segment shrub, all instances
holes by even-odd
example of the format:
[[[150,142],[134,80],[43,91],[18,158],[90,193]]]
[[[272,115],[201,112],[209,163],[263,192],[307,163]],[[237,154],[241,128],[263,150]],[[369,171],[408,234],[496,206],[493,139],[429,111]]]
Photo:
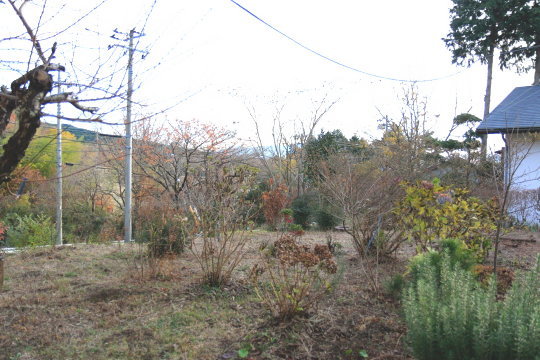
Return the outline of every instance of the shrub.
[[[30,247],[46,245],[51,245],[54,237],[55,231],[54,225],[49,217],[42,215],[25,215],[21,216],[16,214],[9,214],[5,219],[9,229],[6,232],[6,242],[8,246],[17,247]]]
[[[330,211],[332,207],[327,200],[319,198],[317,194],[313,193],[306,193],[308,194],[301,195],[292,201],[290,208],[293,210],[293,215],[294,223],[300,225],[306,229],[313,220],[318,224],[319,229],[324,230],[329,230],[334,228],[339,223],[339,219]]]
[[[404,274],[396,274],[392,276],[389,279],[384,282],[384,287],[386,294],[390,295],[391,297],[395,299],[399,299],[405,287],[406,283],[406,278],[402,275]]]
[[[411,278],[414,283],[417,280],[422,269],[428,266],[434,267],[438,280],[440,278],[442,262],[443,257],[447,256],[452,266],[456,265],[465,270],[471,270],[473,266],[477,264],[473,251],[467,248],[465,244],[461,241],[456,239],[446,239],[441,242],[441,249],[438,251],[431,249],[423,253],[418,254],[411,259],[408,266],[407,273]]]
[[[8,216],[11,214],[16,214],[22,216],[35,214],[32,210],[32,205],[30,201],[30,197],[28,194],[24,194],[18,198],[15,201],[9,200],[8,196],[1,200],[0,209],[0,216]]]
[[[2,247],[6,245],[5,242],[5,235],[8,228],[0,221],[0,247]]]
[[[327,209],[325,208],[320,208],[316,211],[315,216],[315,220],[321,230],[331,230],[336,226],[338,225],[339,221],[340,220]]]
[[[106,211],[100,208],[92,209],[87,203],[75,203],[74,205],[66,207],[63,212],[63,223],[65,238],[70,240],[65,242],[92,242],[98,240],[103,226],[109,220],[110,216]]]
[[[183,211],[175,208],[171,203],[165,202],[161,199],[147,198],[140,205],[137,210],[134,233],[136,240],[139,244],[140,253],[134,264],[141,279],[147,275],[151,278],[158,278],[169,277],[174,268],[173,261],[178,255],[184,252],[189,243],[189,238],[187,230],[187,218]]]
[[[202,270],[205,284],[212,286],[220,286],[226,284],[230,280],[232,273],[244,256],[244,248],[248,240],[246,229],[252,226],[252,218],[256,213],[256,206],[253,202],[246,200],[244,195],[252,187],[256,174],[256,169],[245,166],[235,167],[212,167],[207,169],[208,179],[200,188],[189,189],[194,192],[190,194],[190,215],[191,219],[189,233],[195,235],[191,244],[191,249]]]
[[[418,280],[422,271],[426,267],[432,267],[439,282],[441,275],[442,259],[447,256],[452,266],[457,266],[465,270],[474,270],[478,266],[474,255],[472,251],[466,247],[462,241],[455,239],[446,239],[441,242],[440,250],[431,249],[426,252],[418,254],[410,259],[405,274],[397,274],[393,276],[384,283],[386,293],[396,299],[400,298],[404,290],[408,284],[415,284]]]
[[[154,258],[161,258],[172,255],[178,255],[184,252],[188,243],[189,239],[186,227],[187,223],[186,215],[180,210],[175,209],[171,206],[163,205],[157,201],[153,201],[145,204],[138,210],[136,220],[135,237],[137,241],[147,244],[147,256]]]
[[[299,314],[304,313],[314,306],[321,297],[332,289],[333,282],[336,278],[337,266],[330,249],[325,245],[315,245],[313,249],[297,243],[298,237],[291,234],[284,234],[268,249],[264,249],[263,261],[253,267],[251,273],[251,279],[259,298],[273,313],[279,320],[287,320]]]
[[[474,279],[474,275],[460,266],[452,263],[449,255],[445,254],[441,258],[440,279],[435,265],[425,262],[418,268],[417,279],[406,292],[404,302],[404,313],[408,328],[408,338],[416,359],[537,359],[540,352],[540,278],[540,256],[536,268],[514,283],[503,301],[496,301],[496,286],[492,280],[487,289]]]
[[[262,207],[263,213],[268,224],[275,230],[279,224],[281,220],[281,212],[290,202],[288,193],[289,191],[287,186],[283,184],[275,185],[271,179],[269,183],[270,190],[267,191],[262,194]]]
[[[291,208],[293,211],[293,215],[294,223],[300,225],[304,228],[308,227],[310,220],[314,213],[316,208],[313,197],[307,194],[300,196],[293,200],[291,204]]]
[[[150,257],[161,258],[170,255],[177,255],[183,253],[188,242],[188,238],[187,233],[181,220],[177,219],[167,219],[161,224],[153,224],[148,228],[146,230],[148,245],[148,254]]]
[[[450,238],[459,238],[466,244],[468,248],[473,250],[479,261],[484,259],[489,249],[491,243],[489,235],[496,227],[495,220],[498,212],[494,203],[483,204],[478,198],[468,196],[468,191],[464,189],[452,189],[448,187],[441,186],[439,180],[435,178],[433,182],[422,181],[414,185],[405,184],[405,196],[394,210],[394,212],[399,220],[397,226],[403,233],[405,237],[416,244],[418,250],[426,251],[435,244],[443,239]]]
[[[319,185],[319,189],[327,201],[326,208],[338,209],[332,214],[340,217],[340,222],[344,225],[343,230],[350,236],[354,247],[361,259],[369,255],[385,256],[394,253],[404,240],[395,230],[398,216],[391,211],[395,206],[396,200],[402,195],[398,179],[389,172],[381,170],[386,167],[371,161],[361,162],[356,162],[353,158],[340,156],[330,158],[320,169],[322,180]],[[324,224],[324,220],[328,220],[328,228],[333,219],[324,213],[320,213],[324,219],[319,218],[319,223]],[[384,233],[384,237],[378,237]]]
[[[245,200],[254,203],[257,208],[262,208],[262,197],[263,193],[268,191],[270,188],[268,182],[264,181],[258,183],[254,188],[250,189],[246,195]],[[266,220],[263,212],[259,210],[253,218],[253,221],[259,226],[263,225]]]

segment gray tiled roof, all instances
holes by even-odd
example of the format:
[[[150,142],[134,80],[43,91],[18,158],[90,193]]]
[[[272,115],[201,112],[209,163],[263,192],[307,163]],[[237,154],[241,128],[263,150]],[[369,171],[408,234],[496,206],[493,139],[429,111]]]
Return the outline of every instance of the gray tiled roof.
[[[527,86],[516,88],[503,100],[477,128],[477,133],[501,133],[531,131],[540,131],[540,86]]]

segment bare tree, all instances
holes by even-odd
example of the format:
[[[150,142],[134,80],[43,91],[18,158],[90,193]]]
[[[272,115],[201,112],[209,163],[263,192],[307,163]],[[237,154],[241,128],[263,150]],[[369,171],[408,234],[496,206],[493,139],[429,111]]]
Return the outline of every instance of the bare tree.
[[[67,39],[72,31],[86,18],[107,1],[101,0],[95,5],[80,6],[83,12],[71,21],[65,21],[65,4],[53,4],[46,1],[37,3],[26,0],[6,0],[0,2],[1,9],[11,12],[12,16],[3,16],[3,25],[0,31],[0,47],[7,55],[0,61],[0,65],[4,68],[2,79],[13,76],[9,86],[0,86],[0,137],[7,138],[0,154],[0,183],[9,181],[10,175],[24,156],[29,144],[45,116],[51,116],[44,110],[48,104],[68,103],[72,105],[75,115],[71,116],[72,110],[62,118],[69,120],[102,121],[100,117],[96,117],[98,109],[94,106],[87,106],[86,104],[105,99],[117,98],[122,90],[121,86],[114,89],[113,83],[117,83],[116,78],[123,76],[124,69],[111,70],[105,66],[107,60],[98,55],[95,59],[91,50],[86,50],[84,55],[75,54],[80,44],[68,44]],[[68,66],[73,80],[61,82],[71,91],[51,93],[56,84],[54,77],[55,72],[64,72]],[[85,71],[76,71],[80,62],[75,63],[76,58],[87,62]],[[54,63],[60,52],[65,64]],[[86,93],[89,98],[84,100],[77,99],[81,93]],[[61,51],[60,48],[70,49],[74,54],[68,55],[69,51]]]
[[[380,114],[382,118],[380,127],[384,130],[382,138],[373,142],[374,149],[384,169],[391,171],[401,179],[411,181],[418,178],[434,169],[435,162],[434,149],[431,143],[431,133],[428,128],[429,116],[427,108],[427,98],[421,96],[416,85],[413,84],[403,89],[401,116],[396,121],[387,115]]]
[[[268,140],[262,135],[261,122],[254,106],[249,106],[247,109],[255,127],[256,138],[252,139],[255,145],[256,154],[260,160],[269,178],[273,179],[276,184],[284,184],[298,195],[302,194],[305,190],[305,183],[302,170],[305,157],[305,145],[309,139],[313,138],[315,129],[319,126],[322,120],[337,102],[339,100],[329,100],[327,94],[319,101],[313,102],[314,107],[309,117],[288,121],[283,118],[283,112],[286,104],[276,105],[272,114],[271,145],[267,145]]]
[[[363,258],[370,250],[375,249],[382,255],[388,255],[394,252],[402,241],[394,232],[392,224],[394,217],[393,210],[397,197],[401,193],[398,182],[391,172],[381,170],[375,158],[359,163],[349,154],[341,154],[333,156],[319,166],[322,181],[319,182],[319,187],[324,196],[340,210],[344,230],[351,236],[353,244],[358,254]],[[385,241],[381,241],[384,237]]]
[[[196,185],[200,178],[199,173],[204,165],[209,162],[220,162],[225,163],[231,161],[238,153],[234,140],[234,134],[218,127],[191,120],[193,121],[177,121],[166,124],[159,125],[152,122],[142,122],[137,125],[136,130],[135,161],[142,174],[151,179],[172,199],[177,208],[181,205],[181,195],[187,187]]]

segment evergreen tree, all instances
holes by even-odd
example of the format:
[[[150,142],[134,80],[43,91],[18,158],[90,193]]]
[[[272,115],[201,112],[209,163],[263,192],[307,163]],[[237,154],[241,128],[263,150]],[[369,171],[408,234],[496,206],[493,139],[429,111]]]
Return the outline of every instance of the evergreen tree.
[[[533,85],[540,85],[540,0],[523,0],[517,2],[515,7],[508,17],[507,31],[514,36],[509,36],[506,42],[502,47],[500,59],[501,67],[505,67],[514,66],[520,72],[535,69]]]
[[[452,63],[468,66],[477,61],[487,65],[487,74],[486,91],[484,99],[484,120],[489,114],[491,95],[491,84],[493,76],[493,66],[495,54],[495,49],[515,43],[518,36],[516,29],[516,14],[520,13],[521,5],[527,0],[452,0],[454,5],[450,10],[450,33],[443,39],[447,46],[452,52]],[[487,142],[487,135],[482,135],[482,153],[485,157]],[[509,63],[501,56],[500,66],[504,67]]]

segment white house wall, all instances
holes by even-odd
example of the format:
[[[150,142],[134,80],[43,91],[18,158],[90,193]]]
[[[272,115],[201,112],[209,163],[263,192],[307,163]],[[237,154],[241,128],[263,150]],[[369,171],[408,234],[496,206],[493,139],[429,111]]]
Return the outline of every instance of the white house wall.
[[[507,141],[508,147],[505,155],[506,175],[506,182],[511,181],[510,211],[518,220],[534,224],[540,224],[540,134],[507,134]]]
[[[509,168],[513,189],[527,189],[531,190],[540,188],[540,136],[532,136],[525,134],[515,134],[513,135],[508,135],[507,141],[509,145],[509,150],[506,154],[507,158],[507,164],[510,164]]]

